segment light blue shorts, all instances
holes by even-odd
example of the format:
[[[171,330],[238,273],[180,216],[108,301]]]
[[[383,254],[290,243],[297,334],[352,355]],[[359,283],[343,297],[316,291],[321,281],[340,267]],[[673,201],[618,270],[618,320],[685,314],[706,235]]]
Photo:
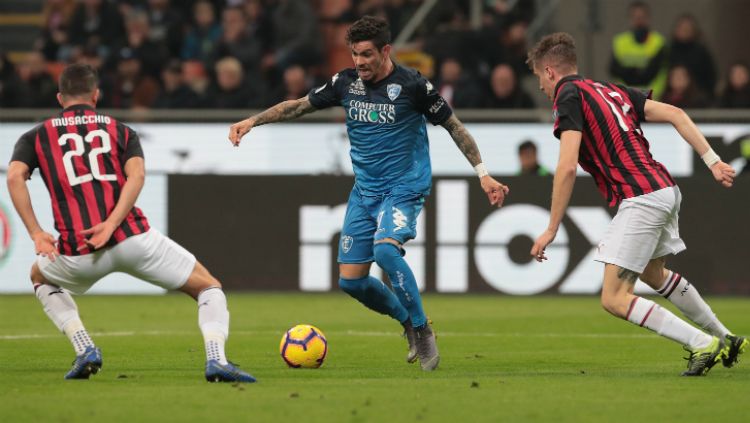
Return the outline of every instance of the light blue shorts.
[[[351,191],[340,239],[338,253],[338,263],[366,263],[374,261],[374,254],[373,250],[375,241],[390,238],[394,239],[403,244],[416,237],[416,228],[417,218],[423,207],[426,195],[419,193],[392,191],[391,193],[375,196],[362,195],[356,187]]]

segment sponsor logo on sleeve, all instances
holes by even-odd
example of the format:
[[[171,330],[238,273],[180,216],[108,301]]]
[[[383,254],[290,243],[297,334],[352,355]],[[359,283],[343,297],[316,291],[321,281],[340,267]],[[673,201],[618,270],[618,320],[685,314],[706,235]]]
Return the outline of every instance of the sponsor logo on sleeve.
[[[433,114],[437,113],[443,106],[445,104],[445,100],[441,97],[429,108],[429,113]]]

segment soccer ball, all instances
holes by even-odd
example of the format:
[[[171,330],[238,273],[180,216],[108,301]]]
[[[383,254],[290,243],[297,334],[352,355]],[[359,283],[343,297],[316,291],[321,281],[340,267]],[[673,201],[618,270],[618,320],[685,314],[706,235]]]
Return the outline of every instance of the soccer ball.
[[[317,368],[321,366],[327,354],[327,341],[322,331],[312,325],[300,324],[289,329],[283,336],[280,343],[280,353],[282,358],[289,367],[296,368]]]

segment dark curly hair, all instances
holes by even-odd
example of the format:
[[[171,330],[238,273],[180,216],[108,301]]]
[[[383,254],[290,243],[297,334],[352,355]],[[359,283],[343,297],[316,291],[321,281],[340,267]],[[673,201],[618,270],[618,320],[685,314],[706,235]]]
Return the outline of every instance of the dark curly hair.
[[[375,46],[380,50],[391,41],[391,35],[388,23],[383,19],[372,16],[365,16],[353,23],[351,27],[347,30],[346,37],[347,44],[352,44],[367,41],[372,41]]]
[[[577,65],[577,59],[575,42],[573,38],[569,33],[559,32],[544,36],[528,53],[528,57],[526,62],[532,70],[539,65],[546,64],[552,66],[566,68],[575,68]]]

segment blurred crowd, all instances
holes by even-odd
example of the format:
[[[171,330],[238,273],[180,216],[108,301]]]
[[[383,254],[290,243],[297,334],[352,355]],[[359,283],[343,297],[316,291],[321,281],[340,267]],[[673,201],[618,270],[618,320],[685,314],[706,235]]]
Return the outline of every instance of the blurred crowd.
[[[101,77],[101,106],[117,108],[264,108],[286,99],[300,97],[341,69],[352,66],[349,49],[344,40],[346,28],[362,15],[377,15],[388,19],[395,39],[424,0],[133,0],[46,0],[42,14],[44,25],[33,48],[19,63],[11,64],[4,55],[0,60],[0,107],[55,107],[55,78],[66,63],[86,62],[99,69]],[[531,108],[535,106],[531,97],[520,88],[520,79],[529,74],[525,64],[527,28],[536,13],[534,0],[506,1],[484,1],[481,30],[472,30],[469,23],[469,2],[458,0],[441,0],[432,10],[396,59],[417,68],[436,83],[444,97],[456,107],[487,108]]]
[[[646,87],[652,90],[654,99],[685,108],[750,108],[750,72],[746,63],[738,61],[731,64],[723,77],[718,74],[712,53],[704,42],[699,24],[694,15],[682,14],[675,21],[669,39],[651,27],[651,12],[647,2],[635,1],[628,6],[629,29],[615,36],[612,45],[613,50],[610,67],[610,74],[628,85]]]
[[[101,77],[101,106],[114,108],[263,108],[289,98],[299,98],[336,72],[352,64],[344,36],[347,26],[363,15],[379,15],[389,21],[395,39],[425,0],[77,0],[47,0],[42,11],[43,23],[38,38],[23,59],[13,64],[0,51],[0,107],[55,107],[56,77],[67,63],[86,62],[99,69]],[[529,27],[537,13],[535,0],[484,0],[480,29],[472,29],[469,19],[469,2],[460,0],[440,0],[415,31],[408,44],[397,52],[396,60],[417,68],[431,79],[445,99],[455,108],[533,108],[537,106],[521,82],[531,74],[525,64]],[[650,27],[650,12],[646,4],[635,2],[629,8],[631,28],[614,39],[610,75],[628,84],[653,87],[656,98],[684,107],[750,107],[750,77],[746,63],[732,64],[725,77],[718,76],[712,55],[703,42],[696,18],[685,14],[676,21],[670,41]]]

